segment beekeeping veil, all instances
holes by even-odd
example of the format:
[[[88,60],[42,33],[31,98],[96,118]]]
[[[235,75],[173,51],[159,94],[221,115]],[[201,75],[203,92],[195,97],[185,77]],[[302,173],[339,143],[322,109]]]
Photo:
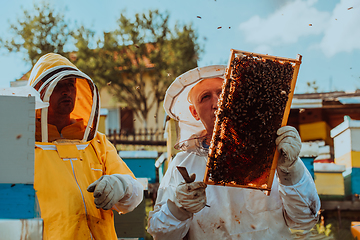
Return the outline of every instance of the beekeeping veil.
[[[94,138],[97,130],[99,120],[100,100],[98,90],[91,78],[82,72],[66,58],[58,54],[52,53],[48,53],[40,58],[34,66],[28,81],[28,86],[30,86],[40,93],[41,98],[44,103],[48,105],[51,96],[58,82],[70,78],[76,78],[76,99],[74,109],[70,116],[73,119],[83,119],[84,123],[86,127],[83,134],[79,140],[85,142]],[[48,107],[37,110],[36,117],[41,120],[41,142],[48,142]]]
[[[194,118],[189,110],[190,103],[188,101],[188,95],[190,90],[198,83],[202,80],[210,78],[224,78],[224,76],[226,65],[210,65],[212,66],[201,67],[195,68],[186,72],[175,79],[166,92],[164,102],[164,108],[167,114],[172,118],[178,121],[180,131],[177,139],[177,143],[180,143],[190,138],[194,133],[198,133],[205,129],[205,128],[200,120],[198,121]]]

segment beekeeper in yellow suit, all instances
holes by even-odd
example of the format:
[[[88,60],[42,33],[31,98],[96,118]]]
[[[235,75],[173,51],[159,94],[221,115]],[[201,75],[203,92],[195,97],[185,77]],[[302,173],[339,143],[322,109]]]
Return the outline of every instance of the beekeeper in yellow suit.
[[[34,185],[39,203],[42,218],[44,222],[44,239],[113,239],[117,239],[113,219],[113,209],[120,213],[126,213],[131,211],[143,200],[143,187],[135,178],[131,171],[118,155],[113,145],[106,139],[105,135],[97,132],[100,110],[100,102],[98,90],[92,80],[78,69],[67,59],[57,54],[50,53],[41,57],[32,69],[28,84],[36,89],[40,94],[43,101],[50,106],[36,111],[35,175]]]

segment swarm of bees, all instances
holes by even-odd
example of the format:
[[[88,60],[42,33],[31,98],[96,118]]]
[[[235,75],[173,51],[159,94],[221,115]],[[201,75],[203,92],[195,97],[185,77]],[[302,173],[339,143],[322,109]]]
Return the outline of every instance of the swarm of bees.
[[[285,63],[274,60],[244,55],[246,56],[236,57],[231,62],[231,71],[230,78],[225,80],[219,102],[219,108],[216,112],[216,122],[208,159],[208,178],[216,184],[224,184],[233,183],[237,185],[248,185],[255,181],[258,185],[266,185],[267,178],[272,164],[276,147],[275,140],[277,136],[276,132],[281,126],[283,116],[291,89],[291,82],[293,77],[294,69],[293,64],[286,62]]]

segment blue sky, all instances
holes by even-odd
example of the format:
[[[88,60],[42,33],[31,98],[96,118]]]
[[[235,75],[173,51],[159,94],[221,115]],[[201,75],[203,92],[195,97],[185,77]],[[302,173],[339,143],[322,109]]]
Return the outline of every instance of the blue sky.
[[[227,64],[231,48],[235,49],[283,57],[294,58],[300,53],[303,57],[295,92],[302,93],[309,91],[306,83],[315,81],[321,92],[341,90],[346,91],[354,91],[360,88],[360,36],[360,0],[209,0],[133,0],[129,1],[119,0],[106,0],[102,1],[92,0],[48,0],[57,11],[64,13],[65,17],[75,23],[82,24],[96,31],[98,37],[102,36],[102,31],[109,31],[116,28],[116,22],[122,10],[126,10],[126,16],[130,17],[137,13],[157,9],[163,12],[167,11],[170,15],[172,25],[177,21],[184,24],[192,23],[198,35],[200,44],[204,46],[204,52],[200,57],[198,65],[203,66],[211,64]],[[21,54],[7,53],[2,49],[0,57],[0,66],[1,72],[0,87],[9,87],[10,83],[31,69],[31,65],[23,61]],[[37,0],[14,0],[10,1],[0,0],[3,6],[0,10],[0,31],[3,38],[7,39],[9,28],[8,21],[15,23],[16,19],[22,15],[22,8],[32,11],[33,3],[41,2]]]

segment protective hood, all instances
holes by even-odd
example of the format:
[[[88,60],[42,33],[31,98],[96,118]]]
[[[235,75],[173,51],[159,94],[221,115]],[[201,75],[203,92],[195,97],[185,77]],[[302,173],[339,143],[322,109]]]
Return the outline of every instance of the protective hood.
[[[205,128],[200,120],[198,121],[193,117],[189,109],[190,104],[188,101],[188,93],[196,84],[205,79],[218,77],[220,78],[224,78],[225,71],[226,65],[210,65],[212,66],[201,67],[195,68],[186,72],[175,79],[166,92],[164,102],[164,108],[167,114],[172,118],[179,122],[180,133],[176,142],[179,143],[189,139],[194,133],[198,133],[206,129]]]
[[[76,98],[74,108],[70,116],[71,119],[82,120],[85,129],[81,135],[76,137],[82,142],[85,142],[93,139],[96,133],[98,125],[100,112],[100,102],[98,90],[90,77],[83,73],[78,69],[67,59],[59,54],[50,53],[41,57],[33,67],[28,83],[28,85],[38,91],[43,102],[48,105],[53,91],[59,81],[70,78],[76,78]],[[40,121],[41,130],[38,128],[36,132],[41,131],[41,142],[48,142],[49,127],[48,124],[48,107],[37,110],[37,121]]]

